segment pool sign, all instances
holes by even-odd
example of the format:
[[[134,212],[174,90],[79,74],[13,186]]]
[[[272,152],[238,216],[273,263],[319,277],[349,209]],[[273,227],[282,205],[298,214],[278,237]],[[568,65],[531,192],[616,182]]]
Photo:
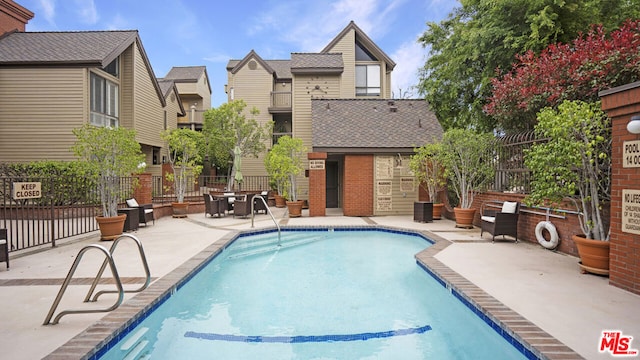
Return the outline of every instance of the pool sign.
[[[33,198],[41,198],[41,182],[13,182],[13,189],[12,196],[14,200],[28,199]]]
[[[627,233],[640,234],[640,190],[622,189],[622,231]]]
[[[623,141],[623,168],[629,168],[640,167],[640,139],[635,141]]]

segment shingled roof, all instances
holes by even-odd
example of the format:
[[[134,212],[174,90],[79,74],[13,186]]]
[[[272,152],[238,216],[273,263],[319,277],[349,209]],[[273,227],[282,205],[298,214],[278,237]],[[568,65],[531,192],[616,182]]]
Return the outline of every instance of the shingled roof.
[[[71,32],[17,32],[9,33],[0,38],[0,65],[69,65],[105,67],[135,41],[139,39],[137,30],[128,30],[126,31],[93,31]]]
[[[393,100],[363,99],[312,99],[312,141],[313,151],[355,153],[365,152],[370,153],[411,152],[414,148],[442,138],[443,130],[435,115],[424,100],[411,99]]]
[[[341,53],[291,53],[291,73],[316,73],[320,72],[325,73],[342,73],[344,66]]]

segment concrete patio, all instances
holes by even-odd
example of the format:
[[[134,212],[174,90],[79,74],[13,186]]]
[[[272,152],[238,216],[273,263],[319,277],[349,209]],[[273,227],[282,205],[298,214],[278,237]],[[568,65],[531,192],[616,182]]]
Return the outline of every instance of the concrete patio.
[[[479,229],[457,229],[451,220],[439,220],[429,223],[415,223],[411,216],[347,217],[331,212],[325,217],[287,218],[285,210],[272,207],[275,217],[283,225],[360,225],[375,224],[430,232],[453,243],[436,254],[435,258],[587,359],[604,359],[613,357],[608,353],[598,352],[602,330],[619,330],[626,336],[632,336],[631,349],[640,349],[640,310],[640,296],[610,286],[606,277],[580,274],[577,258],[546,250],[537,244],[491,241],[488,235],[481,239]],[[0,345],[3,359],[34,359],[46,356],[105,315],[101,313],[70,315],[63,317],[58,325],[42,325],[63,280],[80,249],[89,244],[100,244],[99,235],[95,234],[70,240],[53,248],[34,249],[11,254],[11,267],[9,272],[0,263],[0,315],[3,319],[0,326]],[[155,221],[155,225],[140,228],[134,234],[143,242],[153,281],[162,277],[207,247],[231,232],[251,228],[251,220],[231,217],[211,218],[199,213],[184,219],[162,218]],[[86,252],[72,283],[58,309],[108,307],[114,297],[99,298],[98,303],[82,304],[83,299],[103,257],[97,253]],[[114,255],[122,282],[140,284],[143,274],[137,252],[132,244],[122,241]],[[255,215],[255,228],[271,227],[275,224],[268,215]],[[134,296],[127,293],[125,300]]]

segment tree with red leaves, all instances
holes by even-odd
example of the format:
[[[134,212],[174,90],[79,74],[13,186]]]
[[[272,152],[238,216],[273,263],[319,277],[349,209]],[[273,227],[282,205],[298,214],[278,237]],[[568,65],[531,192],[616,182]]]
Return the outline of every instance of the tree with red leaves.
[[[516,57],[512,70],[492,79],[493,92],[489,102],[484,108],[485,112],[494,117],[501,130],[508,132],[533,129],[536,122],[536,114],[545,107],[555,108],[565,100],[580,100],[589,102],[598,101],[598,91],[640,80],[640,20],[626,21],[620,28],[607,34],[601,25],[593,26],[587,34],[583,34],[568,44],[559,43],[548,46],[538,55],[530,51]]]

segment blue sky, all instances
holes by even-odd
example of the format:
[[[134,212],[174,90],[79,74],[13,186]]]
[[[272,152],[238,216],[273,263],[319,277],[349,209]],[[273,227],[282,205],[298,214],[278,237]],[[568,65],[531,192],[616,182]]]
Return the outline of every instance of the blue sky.
[[[225,102],[226,64],[231,59],[241,59],[253,48],[263,59],[290,59],[290,52],[316,52],[321,50],[352,20],[384,51],[397,63],[392,79],[394,96],[406,91],[417,83],[417,70],[424,63],[427,52],[415,41],[426,29],[426,22],[443,20],[460,2],[449,0],[321,0],[317,1],[247,0],[225,1],[177,0],[14,0],[34,12],[36,16],[27,24],[26,31],[132,30],[138,30],[156,77],[164,77],[173,66],[206,66],[212,86],[212,106],[216,107]]]

